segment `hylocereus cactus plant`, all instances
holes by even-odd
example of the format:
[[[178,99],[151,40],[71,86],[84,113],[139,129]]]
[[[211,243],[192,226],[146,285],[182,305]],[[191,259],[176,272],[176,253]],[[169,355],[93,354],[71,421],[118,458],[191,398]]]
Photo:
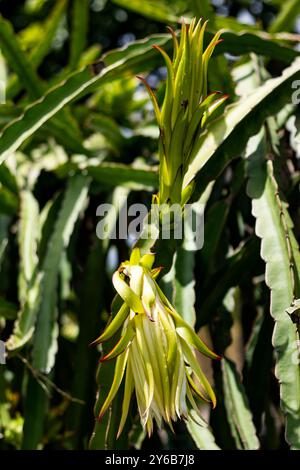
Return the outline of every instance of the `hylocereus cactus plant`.
[[[192,328],[187,324],[165,296],[156,281],[160,268],[153,268],[154,254],[140,250],[139,242],[133,250],[129,261],[123,262],[113,276],[113,284],[122,303],[102,334],[95,342],[101,343],[111,338],[119,332],[119,338],[112,350],[102,357],[101,362],[116,359],[114,376],[110,390],[100,409],[99,418],[106,412],[124,380],[124,395],[118,435],[122,432],[128,413],[132,395],[135,394],[142,425],[151,435],[154,420],[160,428],[164,421],[172,427],[172,421],[187,417],[191,410],[198,411],[198,403],[211,402],[214,407],[216,403],[215,395],[196,358],[195,349],[214,360],[219,357],[203,343]],[[214,93],[208,95],[207,78],[208,63],[214,48],[219,42],[220,33],[217,34],[204,52],[203,47],[203,40],[206,24],[197,23],[193,20],[189,26],[182,24],[180,44],[175,33],[171,30],[174,42],[174,56],[172,61],[163,49],[155,46],[163,56],[167,66],[167,79],[165,95],[161,111],[154,93],[144,79],[140,77],[146,85],[153,104],[160,132],[159,145],[160,171],[160,185],[159,194],[153,197],[157,208],[176,203],[183,208],[192,192],[192,183],[183,189],[183,180],[185,172],[192,157],[194,145],[211,115],[227,97]]]

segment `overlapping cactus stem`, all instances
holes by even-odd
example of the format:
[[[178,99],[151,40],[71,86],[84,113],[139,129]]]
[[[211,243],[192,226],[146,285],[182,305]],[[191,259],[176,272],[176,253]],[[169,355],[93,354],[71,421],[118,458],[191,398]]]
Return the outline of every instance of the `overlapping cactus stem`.
[[[108,354],[101,358],[102,362],[116,358],[114,376],[110,391],[103,404],[99,416],[100,420],[116,395],[125,375],[124,395],[118,437],[122,431],[127,418],[132,396],[134,391],[142,425],[151,435],[154,420],[160,428],[165,421],[172,429],[172,422],[188,416],[191,410],[196,410],[199,414],[199,404],[211,402],[215,407],[216,403],[215,395],[196,358],[195,349],[212,359],[220,358],[204,344],[193,330],[176,311],[161,290],[155,280],[161,268],[153,268],[154,254],[147,254],[142,257],[139,248],[134,248],[130,260],[123,263],[113,276],[113,284],[123,303],[102,334],[95,342],[100,343],[110,339],[120,330],[120,339]]]
[[[174,51],[172,60],[163,49],[158,46],[154,46],[163,56],[167,70],[166,88],[163,103],[160,110],[155,94],[143,77],[138,76],[146,86],[153,105],[156,118],[160,130],[159,147],[160,171],[160,182],[159,199],[160,203],[179,204],[183,205],[187,202],[193,191],[193,181],[187,187],[183,187],[183,179],[189,164],[194,155],[194,151],[199,137],[214,113],[228,97],[218,92],[208,93],[208,82],[207,78],[209,61],[216,46],[222,41],[220,37],[221,33],[217,32],[208,46],[204,51],[204,35],[207,23],[193,19],[189,25],[183,23],[181,28],[180,43],[175,32],[169,28],[173,38]]]

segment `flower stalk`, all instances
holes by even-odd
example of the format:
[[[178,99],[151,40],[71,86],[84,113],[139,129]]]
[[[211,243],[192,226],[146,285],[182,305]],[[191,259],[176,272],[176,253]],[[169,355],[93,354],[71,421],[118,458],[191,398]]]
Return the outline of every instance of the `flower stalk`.
[[[113,359],[115,363],[114,375],[110,390],[104,401],[99,413],[99,420],[105,414],[124,381],[124,392],[121,417],[117,436],[121,434],[128,415],[132,396],[135,395],[142,425],[151,435],[155,421],[160,428],[165,421],[171,428],[176,419],[188,418],[194,409],[199,414],[199,405],[206,402],[216,406],[215,394],[196,357],[196,350],[213,360],[220,357],[208,348],[174,308],[161,290],[156,280],[162,268],[153,268],[155,257],[151,251],[161,229],[160,225],[151,226],[151,221],[143,230],[148,234],[155,228],[153,236],[146,240],[139,239],[133,249],[129,260],[122,263],[112,278],[117,295],[113,310],[114,314],[104,331],[94,343],[102,343],[115,337],[119,338],[113,348],[101,358],[102,363]],[[160,131],[159,144],[159,194],[152,197],[156,207],[148,214],[157,215],[162,207],[177,204],[181,212],[193,192],[193,182],[183,188],[184,175],[193,156],[195,144],[215,111],[226,100],[227,95],[221,96],[219,92],[208,94],[207,76],[209,60],[215,47],[221,41],[219,32],[204,51],[203,42],[206,24],[193,20],[189,26],[182,24],[180,42],[174,31],[169,29],[173,37],[174,51],[173,60],[159,46],[154,46],[163,56],[167,69],[166,90],[161,110],[154,93],[143,77],[139,77],[145,84],[152,102]]]

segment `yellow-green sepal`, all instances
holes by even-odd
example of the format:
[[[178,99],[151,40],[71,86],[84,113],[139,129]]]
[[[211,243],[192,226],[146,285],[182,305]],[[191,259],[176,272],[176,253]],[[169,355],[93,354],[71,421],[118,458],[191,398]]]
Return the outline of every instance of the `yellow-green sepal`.
[[[94,341],[90,344],[92,345],[104,342],[111,338],[120,328],[123,325],[129,314],[130,310],[127,304],[123,303],[121,307],[117,313],[108,324],[105,329],[103,333]]]
[[[129,349],[128,351],[128,348],[126,351],[117,357],[116,362],[114,376],[111,388],[107,397],[100,410],[98,419],[100,420],[108,408],[110,404],[114,398],[121,384],[124,374],[127,362]]]
[[[208,348],[205,344],[198,336],[192,328],[184,321],[182,317],[173,310],[169,310],[175,322],[176,330],[180,337],[184,339],[189,345],[194,347],[200,352],[212,359],[216,359],[220,360],[222,358],[216,354]]]
[[[214,409],[216,405],[216,397],[214,392],[210,384],[202,370],[198,361],[195,356],[190,347],[185,340],[181,338],[180,341],[183,353],[187,362],[191,367],[199,382],[207,394],[211,401]]]
[[[104,362],[108,360],[112,359],[116,357],[125,351],[131,343],[135,335],[135,331],[132,325],[132,324],[131,320],[125,328],[125,332],[124,333],[116,344],[111,351],[101,358],[100,362]]]
[[[124,280],[121,275],[117,270],[113,276],[112,281],[113,279],[113,284],[117,292],[121,296],[124,301],[134,312],[139,313],[143,313],[144,309],[141,301],[137,294],[136,294]]]

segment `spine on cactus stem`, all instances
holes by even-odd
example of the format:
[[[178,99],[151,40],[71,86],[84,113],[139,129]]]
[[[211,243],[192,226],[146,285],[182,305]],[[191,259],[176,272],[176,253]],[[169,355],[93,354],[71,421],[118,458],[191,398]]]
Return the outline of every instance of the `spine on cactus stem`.
[[[165,421],[172,429],[172,423],[178,419],[187,418],[194,409],[199,414],[199,404],[209,402],[216,407],[216,399],[212,388],[204,374],[196,357],[195,350],[213,359],[220,358],[203,343],[192,328],[187,324],[162,292],[156,279],[161,267],[154,267],[155,257],[152,251],[160,235],[161,206],[178,204],[182,210],[191,197],[194,187],[193,181],[183,188],[184,176],[192,157],[194,144],[216,110],[228,97],[217,92],[208,94],[207,75],[208,63],[215,47],[221,41],[219,32],[204,51],[203,42],[206,23],[192,21],[190,25],[182,24],[180,42],[175,32],[169,28],[173,38],[174,52],[172,60],[159,46],[154,46],[164,59],[167,70],[166,89],[161,109],[153,91],[143,77],[139,77],[147,88],[160,132],[158,147],[159,161],[159,194],[153,196],[152,207],[145,221],[142,234],[135,244],[129,260],[123,262],[113,276],[113,283],[120,301],[119,309],[95,343],[100,343],[112,337],[119,331],[119,339],[111,350],[100,361],[115,360],[114,378],[109,392],[99,412],[100,419],[106,411],[124,381],[124,395],[118,437],[121,433],[129,412],[132,395],[135,395],[142,425],[151,435],[154,421],[160,428]]]

